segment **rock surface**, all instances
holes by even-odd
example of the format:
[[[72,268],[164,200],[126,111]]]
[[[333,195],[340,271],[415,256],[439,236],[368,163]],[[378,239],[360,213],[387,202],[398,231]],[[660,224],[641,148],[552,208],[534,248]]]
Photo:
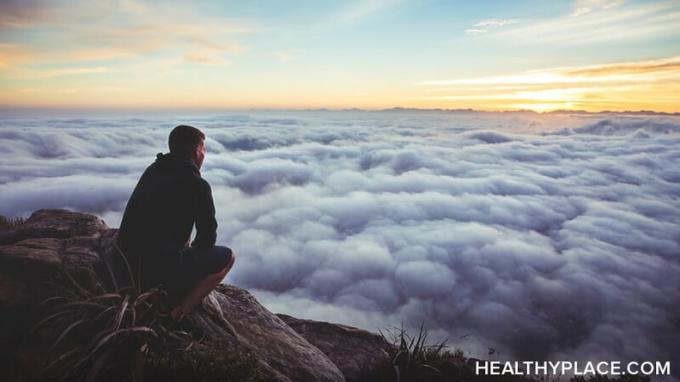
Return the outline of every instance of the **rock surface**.
[[[325,322],[301,319],[279,313],[277,316],[325,354],[338,366],[348,381],[372,380],[372,373],[389,364],[391,360],[388,351],[390,346],[382,336],[353,327]]]
[[[264,307],[247,291],[230,285],[221,285],[204,299],[202,306],[188,317],[189,324],[206,334],[207,338],[222,340],[237,349],[248,350],[258,358],[258,362],[273,373],[281,381],[333,381],[358,380],[369,370],[387,359],[386,345],[380,336],[356,328],[322,322],[295,319],[289,316],[273,314]],[[8,229],[0,229],[0,330],[0,359],[9,363],[31,320],[26,318],[37,311],[39,302],[53,293],[46,281],[59,282],[56,276],[66,268],[83,286],[94,285],[97,268],[101,268],[102,259],[111,254],[117,233],[116,229],[109,229],[103,221],[95,216],[62,210],[38,210],[24,224]]]
[[[222,284],[204,300],[200,311],[196,314],[191,315],[190,319],[195,326],[201,327],[208,337],[214,338],[221,337],[234,339],[238,346],[251,351],[264,361],[275,371],[293,381],[341,381],[345,379],[335,364],[322,352],[310,343],[278,317],[259,304],[251,294],[245,290]]]
[[[92,236],[100,234],[108,229],[105,223],[97,217],[92,215],[76,213],[65,210],[44,209],[34,212],[26,222],[14,228],[4,229],[0,232],[0,244],[6,244],[15,243],[21,240],[33,238],[49,238],[64,239],[74,237]]]

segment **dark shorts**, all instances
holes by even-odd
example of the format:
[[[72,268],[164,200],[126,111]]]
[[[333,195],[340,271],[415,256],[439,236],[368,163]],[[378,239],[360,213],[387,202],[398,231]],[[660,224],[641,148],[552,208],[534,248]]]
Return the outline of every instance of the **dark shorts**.
[[[226,267],[233,257],[232,249],[224,246],[214,246],[211,248],[204,248],[190,247],[180,250],[177,261],[175,265],[164,282],[170,292],[181,293],[185,292],[190,289],[199,281],[209,275],[219,272]]]

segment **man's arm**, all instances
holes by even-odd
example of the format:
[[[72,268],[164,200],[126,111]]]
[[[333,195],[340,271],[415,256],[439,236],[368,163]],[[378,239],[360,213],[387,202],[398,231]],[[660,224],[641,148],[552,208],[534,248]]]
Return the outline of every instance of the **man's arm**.
[[[194,240],[191,245],[194,247],[213,247],[216,241],[216,237],[217,223],[215,217],[215,209],[210,185],[205,180],[201,179],[200,182],[199,191],[197,197],[195,226],[196,224],[196,235]]]

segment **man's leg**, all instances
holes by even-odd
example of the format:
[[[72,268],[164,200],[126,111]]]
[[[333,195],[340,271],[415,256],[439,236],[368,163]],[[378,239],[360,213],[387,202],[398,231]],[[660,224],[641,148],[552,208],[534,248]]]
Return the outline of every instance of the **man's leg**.
[[[171,316],[174,320],[178,320],[182,318],[187,314],[206,296],[224,279],[232,267],[235,261],[235,254],[231,251],[231,255],[225,267],[221,270],[207,276],[201,280],[190,290],[188,294],[181,299],[179,303],[175,306],[171,312]]]

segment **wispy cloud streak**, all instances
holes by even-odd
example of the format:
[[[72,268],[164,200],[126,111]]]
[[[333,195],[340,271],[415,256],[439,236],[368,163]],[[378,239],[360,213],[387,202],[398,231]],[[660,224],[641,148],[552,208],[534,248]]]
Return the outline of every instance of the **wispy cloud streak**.
[[[569,45],[646,39],[680,34],[680,2],[663,2],[635,4],[619,6],[620,2],[586,2],[594,4],[577,7],[574,13],[555,18],[528,23],[501,30],[496,33],[497,37],[506,39],[516,44],[534,44],[550,42]]]
[[[499,28],[508,25],[516,24],[519,21],[512,19],[501,19],[493,18],[480,21],[474,24],[472,28],[465,29],[465,33],[469,35],[477,35],[484,34],[489,32],[489,30]]]
[[[580,107],[587,109],[621,101],[625,108],[626,100],[632,93],[636,96],[627,101],[630,107],[641,101],[652,103],[656,100],[670,110],[680,108],[680,100],[673,100],[673,94],[680,92],[680,56],[654,60],[573,67],[563,67],[528,71],[511,75],[427,81],[416,83],[420,86],[445,88],[450,93],[446,95],[426,95],[423,99],[438,100],[483,100],[494,101],[502,108],[512,108],[520,105],[529,106],[534,102],[541,107],[526,107],[532,109],[548,109]]]
[[[620,5],[625,2],[622,0],[577,0],[575,3],[574,10],[572,16],[576,17],[581,16],[594,11],[601,10],[605,10],[611,8],[616,7]]]
[[[9,44],[0,44],[0,69],[23,69],[37,72],[36,66],[76,64],[89,61],[137,58],[156,53],[174,54],[179,57],[184,57],[186,62],[201,64],[223,64],[226,60],[223,56],[237,54],[243,49],[234,40],[236,36],[253,32],[257,27],[244,22],[197,15],[192,10],[176,6],[170,7],[152,7],[136,1],[104,2],[98,1],[60,5],[30,1],[26,2],[11,1],[0,4],[0,29],[13,30],[31,30],[33,34],[42,38],[26,40],[12,45],[13,49],[27,52],[23,61],[5,59]],[[34,78],[52,78],[59,70],[52,68]],[[79,72],[78,68],[65,69],[64,73],[74,74]],[[19,71],[9,71],[10,78]],[[46,46],[45,41],[52,42]]]

